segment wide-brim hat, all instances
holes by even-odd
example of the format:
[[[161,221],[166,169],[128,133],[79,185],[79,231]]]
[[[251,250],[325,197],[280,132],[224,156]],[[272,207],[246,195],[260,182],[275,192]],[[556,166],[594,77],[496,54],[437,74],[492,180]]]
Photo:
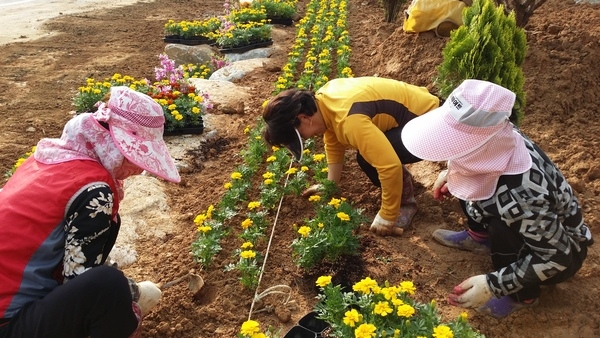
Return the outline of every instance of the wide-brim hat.
[[[509,121],[516,95],[509,90],[493,83],[479,80],[464,80],[449,96],[443,105],[408,122],[402,130],[402,140],[406,148],[415,156],[429,161],[448,161],[448,187],[453,196],[467,200],[478,200],[493,196],[499,176],[506,174],[516,174],[525,172],[531,168],[531,158],[520,133],[514,129],[514,125]]]
[[[297,138],[293,138],[292,142],[288,144],[283,145],[291,151],[297,161],[301,161],[304,149],[304,144],[301,136],[299,132],[296,128],[292,129],[295,131]]]
[[[124,86],[111,87],[110,98],[106,106],[110,109],[109,129],[115,143],[121,152],[128,160],[150,173],[172,182],[178,183],[181,179],[175,164],[163,139],[165,118],[161,106],[148,96]]]

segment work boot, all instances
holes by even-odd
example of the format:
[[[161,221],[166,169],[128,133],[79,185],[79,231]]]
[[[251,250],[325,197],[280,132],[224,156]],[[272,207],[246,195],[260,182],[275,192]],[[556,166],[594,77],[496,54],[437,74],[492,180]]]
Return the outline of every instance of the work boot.
[[[401,202],[400,211],[397,221],[397,226],[404,229],[411,223],[414,217],[418,210],[416,200],[414,197],[414,189],[412,180],[412,176],[408,170],[404,165],[403,167],[403,189],[401,198]]]
[[[457,248],[463,250],[481,253],[489,253],[490,247],[489,241],[485,235],[482,236],[477,233],[470,230],[457,231],[453,231],[442,229],[438,229],[433,232],[433,238],[441,244],[450,247]]]
[[[518,302],[509,296],[504,296],[500,298],[492,297],[487,303],[476,309],[479,312],[493,317],[499,319],[506,317],[512,313],[522,309],[537,306],[539,302],[537,298],[522,302]]]

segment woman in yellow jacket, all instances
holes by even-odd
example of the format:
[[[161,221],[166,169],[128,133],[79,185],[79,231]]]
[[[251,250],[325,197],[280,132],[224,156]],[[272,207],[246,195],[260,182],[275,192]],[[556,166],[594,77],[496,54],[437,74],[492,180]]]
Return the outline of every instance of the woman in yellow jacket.
[[[303,148],[303,140],[318,135],[323,135],[328,167],[328,179],[339,184],[343,166],[345,151],[349,146],[357,150],[357,162],[373,184],[381,188],[381,206],[370,227],[371,231],[381,235],[399,235],[412,220],[417,210],[416,202],[413,195],[412,177],[403,164],[413,163],[422,160],[409,153],[401,142],[401,131],[405,124],[414,118],[440,106],[440,99],[429,93],[427,89],[391,79],[375,77],[335,78],[315,92],[297,89],[290,89],[282,92],[269,101],[263,112],[263,118],[266,123],[264,137],[269,144],[287,147],[299,161]],[[305,191],[304,195],[318,193],[319,186],[314,186]]]

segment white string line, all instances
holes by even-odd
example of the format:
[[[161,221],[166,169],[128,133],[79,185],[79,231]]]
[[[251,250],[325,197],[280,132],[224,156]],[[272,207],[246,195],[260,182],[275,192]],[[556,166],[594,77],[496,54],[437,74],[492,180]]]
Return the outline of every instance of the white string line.
[[[274,235],[275,229],[282,204],[283,200],[285,196],[285,193],[283,193],[280,199],[279,203],[275,217],[271,234],[268,243],[266,251],[265,256],[261,270],[258,280],[257,286],[255,292],[251,305],[248,320],[250,320],[255,303],[257,299],[257,295],[265,268],[272,240]],[[290,176],[289,169],[293,168],[292,167],[293,161],[292,159],[289,166],[288,171],[284,185],[284,190],[287,185]],[[291,290],[290,293],[291,295]]]

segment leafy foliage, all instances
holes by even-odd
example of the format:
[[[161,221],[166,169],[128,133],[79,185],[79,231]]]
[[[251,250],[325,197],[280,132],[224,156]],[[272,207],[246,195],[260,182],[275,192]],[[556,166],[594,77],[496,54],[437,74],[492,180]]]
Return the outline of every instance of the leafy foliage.
[[[526,38],[524,30],[516,25],[514,13],[506,16],[502,7],[496,7],[492,0],[475,0],[472,6],[466,8],[463,12],[464,25],[451,32],[450,40],[443,50],[443,62],[438,68],[438,75],[435,81],[441,96],[445,98],[465,79],[476,79],[489,81],[502,86],[516,93],[516,100],[514,112],[511,116],[511,121],[517,125],[523,120],[525,106],[524,77],[521,67],[525,59],[527,48]]]

